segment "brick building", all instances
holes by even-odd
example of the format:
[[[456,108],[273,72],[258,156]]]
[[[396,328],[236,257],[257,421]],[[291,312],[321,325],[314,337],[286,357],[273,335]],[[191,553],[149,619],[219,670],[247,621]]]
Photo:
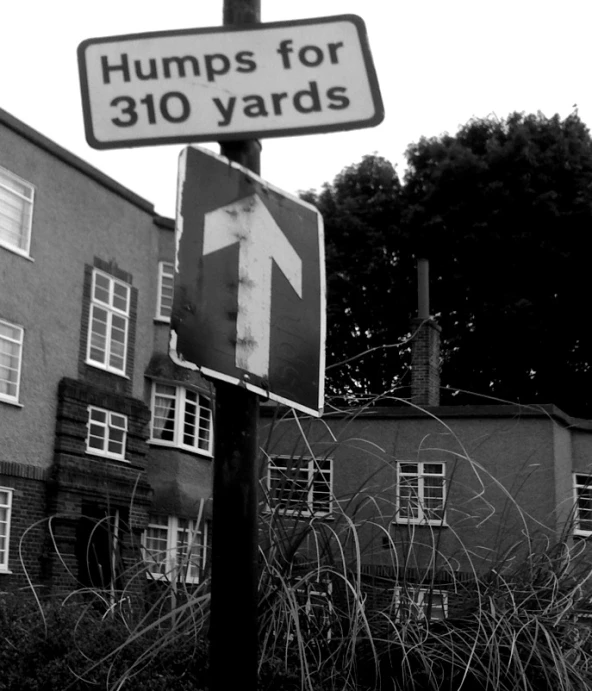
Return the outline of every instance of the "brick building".
[[[455,584],[468,581],[497,568],[511,568],[528,549],[546,547],[565,534],[571,543],[592,537],[592,421],[572,418],[552,405],[506,405],[439,406],[439,327],[424,309],[422,317],[413,320],[411,400],[407,405],[326,412],[321,420],[302,419],[296,424],[293,415],[281,415],[275,406],[263,406],[261,441],[268,457],[265,466],[268,508],[297,523],[302,518],[328,528],[307,541],[312,554],[317,554],[324,535],[341,535],[339,548],[332,558],[344,559],[364,574],[370,605],[374,594],[376,608],[405,592],[417,609],[429,598],[432,616],[444,616]]]
[[[176,369],[167,356],[174,250],[174,222],[157,216],[152,205],[0,109],[0,590],[26,585],[27,580],[57,590],[83,585],[115,586],[122,575],[140,563],[139,543],[144,539],[154,577],[183,565],[184,579],[199,580],[204,561],[212,451],[211,387],[197,374]]]
[[[168,357],[168,324],[172,300],[174,221],[156,216],[153,206],[0,109],[0,591],[33,583],[54,592],[84,585],[116,587],[140,569],[142,540],[153,578],[173,572],[190,583],[200,580],[205,562],[213,449],[211,387],[198,374],[176,367]],[[306,420],[304,437],[294,419],[272,419],[277,408],[264,406],[260,429],[266,502],[289,516],[306,516],[333,526],[345,512],[359,525],[364,569],[370,578],[381,575],[394,582],[410,572],[420,585],[427,568],[441,580],[443,594],[452,575],[462,578],[488,566],[528,534],[550,539],[568,526],[575,539],[592,536],[592,465],[592,422],[570,418],[552,406],[439,406],[439,328],[425,310],[414,324],[412,405],[329,413],[320,421]]]

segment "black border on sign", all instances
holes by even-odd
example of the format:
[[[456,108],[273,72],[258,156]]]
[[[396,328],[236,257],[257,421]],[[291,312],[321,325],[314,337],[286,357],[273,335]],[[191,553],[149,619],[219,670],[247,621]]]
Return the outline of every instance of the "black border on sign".
[[[80,43],[77,50],[82,106],[86,141],[91,147],[99,150],[159,145],[183,144],[202,142],[215,142],[324,133],[374,127],[383,121],[385,113],[376,73],[370,50],[365,23],[358,15],[344,14],[316,18],[306,19],[200,28],[138,33],[87,39]],[[146,39],[163,37],[235,32],[236,31],[254,31],[295,26],[309,26],[317,24],[333,23],[339,21],[348,21],[354,24],[357,30],[374,106],[374,114],[369,118],[333,124],[274,129],[246,129],[240,132],[225,134],[218,131],[199,135],[136,138],[110,142],[100,141],[95,138],[90,107],[90,99],[87,75],[86,50],[88,46],[128,40]]]

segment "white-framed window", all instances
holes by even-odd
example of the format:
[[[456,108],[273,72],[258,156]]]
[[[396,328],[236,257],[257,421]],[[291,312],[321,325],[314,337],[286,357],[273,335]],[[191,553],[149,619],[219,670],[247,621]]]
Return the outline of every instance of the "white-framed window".
[[[445,590],[407,586],[405,587],[396,587],[394,592],[396,612],[396,621],[421,620],[429,618],[431,620],[441,620],[447,618],[448,608],[448,592]]]
[[[298,602],[304,611],[300,619],[301,630],[312,636],[320,636],[330,642],[332,635],[332,622],[334,615],[332,596],[333,589],[330,579],[316,582],[308,582],[295,589]]]
[[[445,463],[398,461],[397,466],[397,501],[396,522],[402,523],[425,524],[442,524],[445,520],[446,485],[445,478]]]
[[[117,374],[125,375],[130,308],[130,286],[94,268],[92,278],[88,344],[87,353],[87,362],[92,365]]]
[[[156,315],[157,319],[164,321],[170,321],[172,310],[174,282],[174,264],[162,261],[158,265],[158,292],[157,311]]]
[[[574,519],[574,533],[578,535],[583,535],[587,536],[592,535],[592,475],[576,473],[574,477],[575,504]]]
[[[0,401],[14,403],[18,403],[19,397],[20,379],[22,360],[22,354],[24,330],[20,327],[0,319]]]
[[[209,455],[213,454],[212,414],[211,401],[207,397],[184,387],[158,383],[154,383],[152,389],[151,411],[152,409],[151,442],[164,445],[176,447]]]
[[[333,464],[330,458],[295,457],[285,456],[275,456],[269,458],[267,483],[268,493],[268,509],[273,511],[278,510],[286,514],[308,516],[325,516],[331,514],[332,508],[332,500]]]
[[[9,570],[9,547],[11,516],[12,502],[12,489],[0,487],[0,572],[5,572]]]
[[[0,245],[8,248],[26,256],[29,256],[34,195],[34,187],[29,183],[4,168],[0,168]]]
[[[116,413],[105,409],[89,406],[88,413],[86,448],[87,453],[125,461],[125,456],[127,429],[127,416]]]
[[[208,532],[208,521],[202,521],[198,526],[195,521],[185,519],[174,516],[158,516],[154,515],[149,517],[149,523],[144,533],[143,543],[144,549],[144,557],[150,576],[157,579],[166,579],[172,582],[177,581],[183,581],[189,583],[198,583],[202,578],[206,563]]]

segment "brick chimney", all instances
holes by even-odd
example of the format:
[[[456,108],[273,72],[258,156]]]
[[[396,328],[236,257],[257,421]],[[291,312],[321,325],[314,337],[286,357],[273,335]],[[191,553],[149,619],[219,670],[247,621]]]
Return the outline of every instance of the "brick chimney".
[[[411,344],[412,351],[411,370],[411,402],[420,406],[438,406],[440,401],[440,336],[441,328],[429,314],[429,265],[427,259],[418,259],[418,317],[412,320],[411,327],[414,335]]]

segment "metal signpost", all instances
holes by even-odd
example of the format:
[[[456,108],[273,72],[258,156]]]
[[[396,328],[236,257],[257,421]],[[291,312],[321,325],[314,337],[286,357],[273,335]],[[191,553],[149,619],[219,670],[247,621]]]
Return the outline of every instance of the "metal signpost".
[[[211,667],[215,691],[237,688],[256,689],[257,633],[257,455],[258,394],[318,416],[323,403],[325,315],[324,250],[321,216],[314,207],[270,186],[245,167],[205,150],[186,148],[179,159],[176,265],[170,356],[178,364],[216,380],[212,572]],[[241,657],[229,665],[228,650],[241,650]]]
[[[325,315],[324,254],[321,218],[314,208],[260,180],[260,138],[338,131],[379,125],[385,115],[363,21],[354,14],[260,25],[260,0],[224,0],[224,26],[88,39],[79,46],[78,57],[86,138],[91,147],[102,149],[219,140],[223,158],[191,147],[184,151],[180,161],[175,292],[171,329],[171,358],[216,380],[211,620],[210,629],[211,688],[215,691],[257,691],[257,526],[258,480],[256,462],[260,395],[318,417],[323,403]]]

